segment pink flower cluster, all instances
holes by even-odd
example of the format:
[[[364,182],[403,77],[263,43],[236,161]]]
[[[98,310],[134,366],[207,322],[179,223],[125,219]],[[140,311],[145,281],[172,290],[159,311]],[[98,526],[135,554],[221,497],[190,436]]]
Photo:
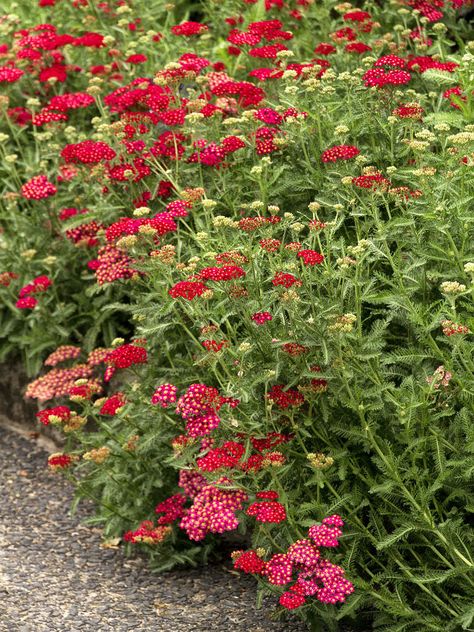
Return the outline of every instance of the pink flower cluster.
[[[221,478],[216,483],[205,485],[195,497],[193,504],[180,522],[180,527],[185,530],[190,540],[198,541],[203,540],[208,533],[221,533],[237,529],[239,522],[234,512],[242,508],[242,504],[247,498],[247,494],[242,490],[230,488],[230,483],[229,479]]]
[[[70,359],[77,359],[81,353],[81,348],[76,346],[70,345],[62,345],[49,355],[44,362],[44,366],[49,366],[53,367],[60,363]]]
[[[175,412],[187,421],[186,426],[187,433],[191,437],[196,437],[208,435],[213,430],[218,427],[220,423],[220,419],[217,412],[225,402],[234,408],[238,403],[238,400],[227,398],[220,396],[217,389],[203,384],[196,383],[191,385],[184,394],[178,400]]]
[[[278,524],[286,520],[286,512],[285,508],[281,503],[277,501],[278,495],[275,491],[267,491],[265,492],[257,492],[256,497],[262,500],[253,503],[247,508],[246,515],[255,517],[257,522]]]
[[[57,193],[57,189],[55,185],[51,183],[45,175],[39,175],[32,178],[21,187],[21,193],[24,198],[30,200],[41,200],[52,196]]]
[[[344,601],[354,590],[353,584],[346,579],[342,568],[321,557],[319,547],[333,547],[339,544],[338,540],[342,533],[343,521],[337,514],[324,519],[320,525],[313,525],[308,532],[309,539],[299,540],[290,545],[286,553],[275,554],[266,562],[253,550],[244,552],[238,551],[233,554],[235,568],[244,572],[259,575],[266,578],[270,584],[277,586],[286,586],[292,582],[291,586],[280,597],[279,604],[288,609],[295,609],[305,604],[308,597],[315,597],[322,603],[333,604]]]
[[[151,399],[152,404],[156,405],[158,404],[164,408],[168,408],[172,404],[176,403],[177,399],[178,388],[172,384],[166,383],[157,387]]]

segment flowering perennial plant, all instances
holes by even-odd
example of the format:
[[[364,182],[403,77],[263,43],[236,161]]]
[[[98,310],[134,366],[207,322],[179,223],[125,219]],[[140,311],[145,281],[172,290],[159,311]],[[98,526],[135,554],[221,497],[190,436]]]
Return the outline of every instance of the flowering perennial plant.
[[[337,631],[339,622],[360,630],[383,629],[392,632],[451,632],[474,629],[474,365],[472,351],[474,276],[474,48],[468,22],[474,10],[471,0],[317,1],[244,0],[192,2],[38,0],[0,17],[0,115],[1,187],[0,232],[1,358],[21,353],[32,379],[24,395],[39,402],[38,422],[64,431],[64,453],[49,456],[49,467],[76,482],[78,498],[92,497],[105,538],[122,538],[128,552],[142,546],[156,570],[205,561],[231,532],[234,569],[255,576],[261,592],[273,595],[279,617],[291,609],[314,630]]]

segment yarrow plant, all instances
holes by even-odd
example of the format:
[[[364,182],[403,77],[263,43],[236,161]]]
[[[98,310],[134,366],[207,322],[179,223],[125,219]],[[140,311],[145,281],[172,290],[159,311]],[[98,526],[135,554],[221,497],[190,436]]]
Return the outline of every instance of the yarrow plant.
[[[473,428],[474,393],[473,332],[474,54],[468,23],[474,8],[469,0],[402,0],[354,3],[264,0],[193,3],[39,0],[36,7],[24,2],[0,19],[1,149],[0,281],[3,359],[22,354],[31,378],[24,395],[38,404],[37,422],[64,432],[64,452],[49,456],[48,467],[75,482],[78,498],[93,498],[105,538],[121,538],[128,553],[141,546],[156,569],[206,561],[230,535],[234,570],[254,575],[261,595],[272,595],[277,617],[293,610],[312,630],[383,629],[392,632],[451,632],[474,629]]]

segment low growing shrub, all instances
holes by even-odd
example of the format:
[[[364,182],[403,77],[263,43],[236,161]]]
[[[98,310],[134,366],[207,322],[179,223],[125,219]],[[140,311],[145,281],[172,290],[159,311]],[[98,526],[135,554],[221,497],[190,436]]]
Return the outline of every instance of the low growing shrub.
[[[39,3],[37,24],[11,15],[4,18],[2,86],[4,170],[2,276],[4,354],[20,347],[29,359],[31,373],[44,362],[25,395],[40,402],[39,422],[60,426],[67,437],[65,452],[50,456],[49,467],[63,472],[77,484],[78,498],[93,498],[98,509],[91,522],[104,526],[105,539],[120,537],[128,548],[142,547],[156,569],[202,562],[217,550],[224,534],[238,534],[232,558],[235,569],[257,577],[262,594],[275,594],[279,614],[294,609],[314,631],[337,630],[345,622],[361,630],[440,632],[474,629],[474,529],[473,330],[474,60],[465,14],[470,3],[444,0],[342,3],[331,2],[230,1],[160,7],[158,32],[154,9],[141,2],[90,4],[61,0]]]

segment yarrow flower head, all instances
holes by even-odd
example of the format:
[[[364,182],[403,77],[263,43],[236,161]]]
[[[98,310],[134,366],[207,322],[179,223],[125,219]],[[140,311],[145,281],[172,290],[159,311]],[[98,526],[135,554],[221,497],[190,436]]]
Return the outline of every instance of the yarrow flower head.
[[[70,345],[62,345],[49,355],[44,362],[44,366],[49,366],[53,367],[62,362],[72,359],[76,359],[80,356],[81,352],[81,348],[76,346]]]
[[[204,292],[208,289],[206,285],[199,281],[180,281],[173,286],[169,291],[169,295],[173,298],[183,298],[190,301],[197,297],[202,296]]]
[[[192,505],[180,523],[180,527],[185,530],[191,540],[198,541],[203,540],[207,533],[221,533],[234,530],[240,525],[234,512],[240,509],[247,498],[247,494],[242,490],[229,488],[229,479],[221,478],[214,484],[205,485],[195,497]]]
[[[296,407],[301,406],[304,402],[304,396],[300,392],[290,388],[285,390],[284,389],[284,385],[274,385],[268,394],[268,398],[275,403],[276,406],[281,409],[285,409],[289,407]]]
[[[260,557],[256,551],[252,550],[246,551],[234,551],[232,554],[234,568],[248,574],[262,575],[265,571],[266,565],[265,561]]]
[[[168,408],[172,404],[176,403],[178,390],[173,384],[165,383],[156,388],[155,392],[153,394],[151,401],[154,405],[158,404],[164,408]]]
[[[127,402],[125,396],[122,392],[119,392],[107,398],[100,408],[100,414],[113,416],[117,414],[120,410]]]
[[[309,531],[310,539],[302,539],[292,543],[286,553],[274,554],[267,563],[262,558],[264,551],[237,551],[232,554],[235,568],[247,573],[251,573],[265,577],[272,584],[278,586],[286,586],[293,583],[280,597],[279,604],[290,610],[298,608],[305,604],[308,597],[314,597],[323,603],[331,603],[344,602],[348,595],[354,591],[354,585],[346,579],[342,568],[321,557],[318,546],[337,546],[340,528],[343,524],[342,520],[337,514],[324,519],[321,525],[313,525]],[[332,536],[323,536],[321,529],[322,525],[327,530],[333,530]],[[325,543],[318,545],[311,533]],[[316,535],[315,527],[319,528]]]
[[[246,511],[247,515],[255,517],[258,522],[265,523],[272,523],[277,524],[286,520],[286,512],[284,506],[276,500],[269,500],[267,501],[259,502],[255,502],[250,505]]]
[[[324,260],[324,256],[316,251],[309,249],[303,249],[298,252],[297,255],[298,258],[302,259],[305,265],[310,266],[321,264]]]
[[[255,312],[251,317],[252,320],[258,325],[262,325],[272,320],[273,319],[272,315],[268,312]]]
[[[342,535],[342,530],[340,529],[344,524],[341,518],[337,514],[323,519],[321,525],[314,525],[309,529],[308,534],[309,536],[316,546],[321,547],[337,547],[339,544],[339,539]]]
[[[150,545],[155,545],[164,541],[171,532],[171,527],[162,525],[154,526],[152,521],[148,520],[141,523],[138,529],[124,533],[123,538],[125,542],[129,542],[134,544],[139,543]]]
[[[78,458],[70,454],[62,453],[53,453],[48,458],[48,467],[54,471],[58,471],[66,469],[72,465]]]
[[[356,146],[342,145],[337,145],[327,149],[323,152],[321,156],[321,160],[326,163],[329,162],[336,162],[340,160],[348,160],[354,158],[360,154],[360,150]]]
[[[61,153],[61,157],[68,163],[97,164],[103,161],[109,161],[116,157],[116,153],[107,143],[99,141],[86,140],[75,144],[66,145]]]
[[[117,347],[106,355],[104,359],[105,363],[117,369],[124,369],[136,364],[142,364],[147,362],[147,350],[141,346],[134,344],[124,344]]]
[[[208,26],[198,22],[187,21],[177,25],[176,25],[171,28],[171,32],[175,35],[179,36],[188,37],[200,35],[208,30]]]
[[[32,178],[21,187],[21,193],[24,198],[31,200],[39,200],[54,196],[57,192],[56,186],[48,180],[47,176],[43,175],[39,175]]]

